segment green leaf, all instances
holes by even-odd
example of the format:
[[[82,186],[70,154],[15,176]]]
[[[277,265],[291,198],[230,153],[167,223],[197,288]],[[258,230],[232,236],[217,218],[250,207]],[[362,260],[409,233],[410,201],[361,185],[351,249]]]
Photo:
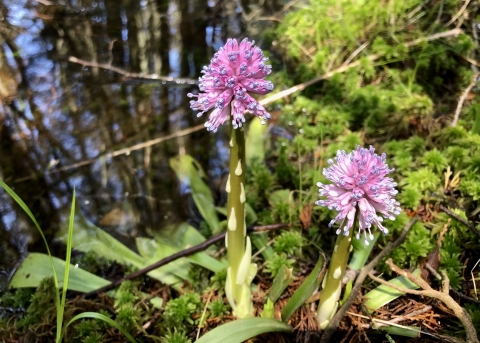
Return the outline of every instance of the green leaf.
[[[277,301],[280,296],[283,292],[290,284],[293,280],[292,273],[292,269],[288,268],[283,264],[278,273],[274,279],[268,295],[269,298],[273,303]]]
[[[144,268],[150,264],[147,260],[133,251],[109,234],[90,223],[81,215],[77,214],[76,218],[77,228],[73,233],[73,237],[72,246],[83,252],[92,251],[98,255],[108,260],[114,260],[124,264],[130,264],[140,269]],[[181,279],[172,274],[158,269],[156,269],[148,273],[148,275],[176,289],[180,289]],[[68,235],[64,232],[59,232],[58,237],[64,242],[68,241]]]
[[[182,155],[174,158],[170,159],[170,165],[181,182],[191,188],[191,193],[194,201],[200,213],[209,226],[212,232],[217,233],[219,232],[219,222],[214,204],[214,199],[211,191],[207,184],[202,180],[206,175],[198,162],[189,155]]]
[[[165,257],[179,251],[201,243],[205,241],[205,238],[193,227],[186,223],[182,223],[178,225],[171,226],[164,230],[163,228],[160,232],[154,233],[154,237],[159,245],[159,249],[162,249],[161,246],[168,246],[169,254],[165,254]],[[226,268],[227,266],[226,260],[220,261],[212,257],[206,252],[199,252],[188,257],[180,259],[180,261],[187,261],[201,266],[214,272],[218,272]],[[159,256],[163,254],[160,252]]]
[[[193,246],[201,243],[206,240],[204,236],[196,229],[187,223],[183,222],[179,224],[170,225],[162,228],[158,230],[153,233],[154,238],[159,242],[170,245],[185,248],[188,246]]]
[[[145,258],[148,264],[152,264],[164,258],[174,254],[181,250],[171,246],[157,242],[155,240],[147,238],[136,238],[136,245],[141,256]],[[183,257],[167,264],[155,270],[165,273],[165,277],[167,277],[168,282],[176,282],[174,275],[181,279],[188,280],[188,270],[190,265]],[[167,276],[171,273],[173,275]]]
[[[420,337],[421,330],[419,327],[413,326],[406,326],[402,327],[398,326],[381,326],[381,331],[379,330],[373,330],[373,332],[377,332],[377,333],[381,334],[386,332],[387,334],[394,335],[402,336],[412,338],[416,338]]]
[[[250,235],[251,242],[252,242],[255,247],[259,250],[261,250],[261,253],[265,260],[267,261],[272,259],[274,255],[274,251],[272,247],[268,245],[268,241],[267,236],[265,232],[261,233],[258,233]]]
[[[323,254],[320,255],[317,263],[312,271],[308,277],[304,281],[301,286],[297,289],[288,302],[282,311],[281,317],[283,322],[287,322],[299,307],[301,307],[319,286],[324,276],[325,272],[325,264],[326,262]]]
[[[41,281],[45,278],[53,275],[52,269],[49,265],[50,256],[40,253],[30,253],[17,270],[10,281],[9,288],[37,288]],[[87,293],[109,284],[110,282],[89,272],[71,265],[70,268],[67,289],[80,292]],[[64,275],[65,267],[66,262],[53,256],[53,262],[57,275]],[[161,308],[163,298],[154,297],[149,300],[156,308]],[[112,296],[116,296],[115,290],[107,293]],[[64,282],[61,278],[59,287],[63,287]],[[146,298],[149,295],[145,294]]]
[[[30,287],[34,288],[38,286],[41,280],[42,280],[46,277],[50,277],[53,275],[53,271],[50,265],[50,256],[42,253],[30,253],[18,268],[10,281],[9,288],[21,288]],[[82,292],[89,292],[104,286],[111,282],[95,275],[75,266],[70,266],[69,278],[67,288],[71,290]],[[55,257],[53,257],[53,262],[56,273],[60,276],[64,275],[65,267],[65,261]],[[63,287],[63,279],[59,279],[60,287]]]
[[[257,159],[264,162],[265,156],[265,150],[264,146],[265,142],[265,138],[264,137],[267,130],[267,126],[261,124],[260,120],[252,120],[248,128],[246,139],[246,146],[245,150],[246,156],[246,164],[250,165],[253,160]]]
[[[369,299],[365,304],[368,310],[372,312],[392,301],[405,294],[405,293],[399,291],[383,284],[368,292],[364,297]],[[409,289],[417,289],[420,287],[403,276],[400,276],[395,278],[388,281],[390,283],[396,286]],[[414,275],[419,276],[420,274],[420,269],[416,269],[413,273]]]
[[[230,322],[220,326],[210,331],[200,338],[196,343],[241,343],[251,338],[264,333],[271,332],[291,332],[292,328],[288,325],[277,320],[266,318],[255,317],[253,318],[241,319]]]
[[[365,244],[365,240],[361,239],[356,239],[352,240],[353,252],[349,265],[349,268],[356,270],[360,270],[365,264],[379,236],[378,232],[374,233],[374,238],[371,242],[370,240],[368,245]]]
[[[135,343],[136,343],[136,340],[120,325],[116,322],[110,318],[102,314],[94,312],[84,312],[77,315],[70,320],[67,324],[65,329],[71,324],[77,320],[82,319],[88,318],[93,319],[98,319],[103,321],[109,324],[119,330],[122,334],[126,336],[130,342]]]
[[[290,199],[291,191],[288,189],[281,189],[283,190],[278,190],[271,193],[268,200],[271,206],[274,207],[280,204],[288,204],[290,203]]]

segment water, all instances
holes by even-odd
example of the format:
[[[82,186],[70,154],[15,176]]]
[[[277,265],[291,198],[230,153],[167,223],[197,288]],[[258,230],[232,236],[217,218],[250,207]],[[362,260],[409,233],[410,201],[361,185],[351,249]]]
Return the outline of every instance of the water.
[[[0,176],[25,202],[32,211],[50,242],[55,248],[54,234],[65,221],[75,187],[79,211],[88,219],[128,244],[135,236],[146,235],[169,224],[187,220],[196,225],[199,221],[186,187],[181,187],[169,166],[169,159],[180,154],[192,154],[207,171],[213,188],[220,183],[227,167],[226,139],[221,132],[213,136],[202,129],[157,143],[155,139],[171,135],[203,124],[206,118],[197,118],[189,108],[187,94],[194,89],[199,70],[228,37],[243,37],[247,24],[258,31],[269,22],[252,25],[243,21],[243,9],[258,9],[247,1],[175,0],[98,0],[47,0],[0,0]],[[34,226],[26,215],[4,191],[0,191],[0,290],[5,287],[12,273],[29,251],[45,251]],[[274,11],[279,8],[271,1],[264,1],[264,10]]]

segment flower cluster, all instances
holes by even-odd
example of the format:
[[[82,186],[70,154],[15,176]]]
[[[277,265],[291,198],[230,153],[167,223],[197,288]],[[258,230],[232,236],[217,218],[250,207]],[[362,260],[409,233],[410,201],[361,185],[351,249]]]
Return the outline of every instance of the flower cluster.
[[[200,111],[196,116],[201,116],[207,111],[214,108],[205,125],[209,131],[216,131],[220,125],[224,124],[231,114],[234,128],[241,127],[245,121],[244,114],[247,110],[252,114],[260,118],[263,124],[271,115],[248,93],[261,94],[266,94],[272,91],[274,86],[271,82],[264,79],[271,71],[271,66],[264,63],[269,59],[263,56],[262,50],[254,45],[254,41],[250,42],[246,37],[239,45],[236,39],[228,39],[227,43],[212,58],[209,66],[204,67],[202,71],[204,75],[199,78],[201,94],[196,95],[189,93],[190,98],[195,97],[199,99],[190,101],[191,109]]]
[[[338,151],[334,161],[329,158],[330,167],[323,169],[323,175],[334,184],[325,185],[317,182],[320,196],[326,196],[326,200],[315,201],[317,205],[326,206],[330,209],[335,209],[339,214],[329,223],[330,228],[336,222],[340,222],[340,228],[336,231],[339,235],[343,231],[344,235],[348,235],[354,223],[356,209],[359,208],[359,230],[356,236],[358,240],[362,232],[365,237],[365,242],[368,246],[368,239],[373,239],[370,229],[373,223],[386,235],[389,231],[382,224],[383,218],[377,215],[377,211],[385,218],[394,219],[400,212],[399,204],[393,197],[399,192],[394,188],[398,185],[392,179],[384,176],[395,169],[388,169],[385,153],[378,157],[373,147],[367,149],[359,147],[347,155],[345,151]]]

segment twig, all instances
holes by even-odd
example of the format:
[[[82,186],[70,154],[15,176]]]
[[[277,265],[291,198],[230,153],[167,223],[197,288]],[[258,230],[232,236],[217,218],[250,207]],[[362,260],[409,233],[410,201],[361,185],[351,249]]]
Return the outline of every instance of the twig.
[[[153,264],[126,276],[98,289],[89,292],[84,295],[85,299],[91,298],[101,293],[109,291],[117,287],[125,281],[134,279],[162,266],[163,266],[180,258],[185,257],[204,250],[210,246],[225,238],[225,231],[212,237],[197,245],[183,250],[164,258]],[[248,228],[247,231],[251,233],[252,232],[269,231],[289,227],[289,224],[271,224],[273,225],[257,226]]]
[[[437,17],[436,21],[437,20],[439,22],[440,22],[442,14],[443,14],[443,9],[445,0],[441,0],[441,2],[439,10]]]
[[[419,333],[427,335],[434,337],[438,339],[442,339],[442,341],[450,341],[456,343],[464,343],[464,341],[453,337],[442,335],[434,334],[427,332],[421,331],[420,329]],[[393,326],[409,330],[409,328],[402,325],[397,324],[392,321],[387,321],[375,318],[372,318],[372,321],[374,321],[380,324],[385,325]],[[369,317],[356,313],[350,312],[346,312],[350,315],[365,319],[369,319]],[[430,306],[425,306],[428,307]]]
[[[342,66],[347,65],[363,50],[370,44],[367,42],[366,42],[363,44],[354,51],[347,59],[342,65]]]
[[[476,73],[473,77],[471,82],[467,87],[459,99],[456,110],[455,111],[454,118],[451,124],[452,127],[455,127],[457,124],[461,110],[463,106],[463,104],[472,88],[477,84],[480,73]]]
[[[440,205],[440,210],[441,210],[454,219],[460,222],[466,226],[474,233],[478,236],[480,237],[480,231],[477,229],[476,229],[475,225],[471,223],[465,219],[461,217],[443,205]]]
[[[426,281],[410,272],[405,270],[403,270],[394,264],[390,258],[386,262],[392,271],[407,278],[412,282],[419,286],[424,290],[414,290],[408,289],[394,285],[382,279],[376,277],[371,273],[369,273],[369,277],[373,280],[380,283],[407,294],[411,294],[430,297],[442,301],[449,309],[453,311],[455,315],[461,322],[465,329],[467,339],[467,343],[480,343],[477,337],[476,331],[467,312],[449,295],[449,283],[448,278],[444,272],[444,283],[441,291],[434,290]]]
[[[399,316],[389,321],[388,323],[397,323],[418,315],[422,314],[431,310],[432,308],[433,307],[429,305],[425,305],[424,307],[418,310],[408,313],[407,314],[403,316]]]
[[[476,285],[475,280],[475,278],[473,272],[474,270],[480,262],[480,259],[478,260],[477,261],[473,267],[470,272],[471,273],[472,283],[473,285],[476,298],[478,298]]]
[[[467,7],[470,2],[470,0],[466,0],[464,5],[462,7],[450,21],[444,25],[446,27],[453,23],[456,19],[458,19]]]
[[[352,68],[360,65],[362,61],[358,60],[347,65],[342,66],[323,75],[301,84],[297,85],[285,90],[271,96],[267,97],[260,101],[261,105],[266,105],[296,92],[301,91],[307,87],[318,82],[329,78],[338,73],[344,72]],[[439,33],[426,37],[417,39],[410,42],[403,44],[407,47],[414,46],[426,41],[431,41],[452,36],[456,36],[463,32],[462,30],[458,29],[454,29]],[[375,54],[367,56],[367,60],[373,61],[383,56],[382,54]]]
[[[141,143],[125,148],[120,149],[112,152],[106,152],[94,158],[69,165],[56,169],[52,169],[44,172],[44,174],[52,174],[73,169],[84,166],[89,165],[93,163],[98,159],[102,157],[109,158],[116,157],[122,155],[127,155],[134,151],[138,150],[155,145],[170,139],[187,135],[205,128],[206,127],[202,124],[183,130],[175,132],[169,135],[150,140],[146,142]],[[20,178],[14,180],[15,183],[17,183],[36,178],[36,174]]]
[[[209,293],[208,297],[203,310],[197,330],[196,341],[199,339],[201,328],[204,327],[204,322],[206,311],[210,302],[211,298],[212,297],[214,293],[212,289]]]
[[[103,69],[112,71],[119,74],[123,75],[129,78],[156,80],[171,84],[182,84],[193,85],[198,84],[198,80],[187,78],[178,78],[156,75],[158,74],[152,74],[134,73],[128,72],[120,68],[113,66],[108,63],[102,63],[92,62],[76,58],[77,57],[70,56],[68,59],[70,62],[79,64],[85,66]]]
[[[457,296],[465,300],[478,304],[480,304],[480,301],[476,299],[463,294],[462,293],[455,290],[455,289],[450,286],[449,288],[450,292],[454,293]],[[438,272],[431,267],[429,263],[426,263],[425,266],[435,277],[437,279],[441,281],[443,279],[442,278]],[[472,279],[474,286],[475,288],[475,283]]]
[[[409,231],[418,220],[416,215],[405,227],[399,237],[394,242],[390,242],[383,250],[372,259],[372,261],[361,269],[349,296],[343,305],[331,320],[322,337],[320,343],[326,343],[330,342],[332,336],[345,314],[350,308],[355,300],[366,277],[381,260],[389,254],[404,241]]]

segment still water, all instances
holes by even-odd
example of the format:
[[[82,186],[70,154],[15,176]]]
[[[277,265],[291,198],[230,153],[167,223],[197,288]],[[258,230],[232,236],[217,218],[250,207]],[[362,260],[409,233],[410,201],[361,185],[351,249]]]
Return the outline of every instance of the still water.
[[[228,150],[224,130],[214,135],[201,128],[205,118],[196,118],[190,108],[186,94],[194,90],[201,68],[228,37],[254,37],[272,23],[267,20],[252,20],[252,13],[258,16],[272,14],[279,10],[280,1],[210,0],[0,0],[0,178],[16,191],[32,211],[56,252],[61,245],[54,240],[54,234],[65,222],[75,187],[78,207],[83,216],[130,246],[134,236],[146,235],[169,224],[187,220],[195,226],[200,222],[187,188],[178,182],[169,165],[169,159],[180,154],[190,154],[200,162],[209,175],[209,183],[221,202],[220,184],[227,167]],[[4,289],[12,273],[29,251],[45,251],[39,235],[28,217],[4,191],[0,189],[0,291]]]

